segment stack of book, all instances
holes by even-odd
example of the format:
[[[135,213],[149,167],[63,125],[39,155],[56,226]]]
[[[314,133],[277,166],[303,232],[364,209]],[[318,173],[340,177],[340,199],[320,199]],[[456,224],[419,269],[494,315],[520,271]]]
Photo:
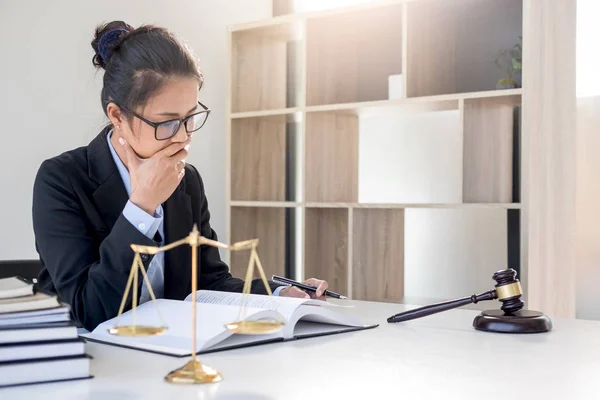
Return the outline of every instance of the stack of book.
[[[90,357],[85,354],[84,341],[79,338],[76,325],[71,321],[68,306],[59,302],[57,298],[34,290],[34,286],[19,277],[0,279],[0,387],[36,383],[81,379],[90,377]]]

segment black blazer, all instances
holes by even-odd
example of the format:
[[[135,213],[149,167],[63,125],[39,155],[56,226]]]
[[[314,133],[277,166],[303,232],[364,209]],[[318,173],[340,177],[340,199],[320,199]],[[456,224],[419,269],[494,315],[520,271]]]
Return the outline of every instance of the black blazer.
[[[72,316],[86,328],[91,331],[100,323],[117,315],[134,256],[129,244],[158,245],[135,228],[121,213],[129,198],[108,146],[106,128],[87,146],[70,151],[43,162],[36,176],[33,197],[33,223],[36,246],[43,267],[38,278],[40,290],[55,294],[72,307]],[[196,222],[202,236],[217,240],[217,236],[210,226],[210,216],[202,180],[197,170],[191,164],[186,164],[186,174],[179,186],[164,204],[164,230],[166,243],[171,243],[188,235]],[[242,292],[243,281],[232,277],[226,264],[222,262],[216,248],[201,245],[198,254],[198,289]],[[191,292],[191,252],[189,246],[181,246],[165,253],[164,284],[164,298],[182,300]],[[252,283],[252,292],[264,294],[267,290],[259,279]],[[143,261],[147,270],[153,256],[143,256]],[[131,308],[131,294],[126,308]],[[277,286],[271,283],[272,289]]]

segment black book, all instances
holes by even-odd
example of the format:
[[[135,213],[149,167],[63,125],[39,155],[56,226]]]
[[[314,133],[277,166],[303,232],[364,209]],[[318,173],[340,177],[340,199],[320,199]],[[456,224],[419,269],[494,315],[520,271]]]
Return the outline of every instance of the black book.
[[[0,314],[0,327],[5,327],[22,325],[39,324],[62,322],[67,322],[71,320],[70,315],[70,307],[64,306],[41,310],[36,310],[19,312],[15,312]]]
[[[81,355],[85,355],[85,341],[80,338],[72,340],[44,341],[40,342],[18,343],[4,344],[0,345],[0,363],[2,362],[48,358],[52,358]]]
[[[62,322],[60,323],[54,323],[30,325],[21,325],[0,327],[0,344],[17,343],[23,343],[41,341],[62,340],[75,339],[78,337],[77,328],[75,324],[71,322]]]
[[[0,362],[0,387],[38,383],[44,383],[69,380],[90,378],[90,359],[92,358],[87,355],[77,355],[79,356],[61,357],[20,361]]]

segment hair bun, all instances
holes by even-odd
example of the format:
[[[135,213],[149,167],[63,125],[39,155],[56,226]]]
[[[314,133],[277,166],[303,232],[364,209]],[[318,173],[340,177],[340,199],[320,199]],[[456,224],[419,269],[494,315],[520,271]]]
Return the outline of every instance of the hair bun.
[[[123,41],[128,33],[134,30],[134,28],[122,21],[115,21],[102,25],[96,28],[95,37],[91,44],[96,54],[94,56],[92,60],[94,66],[102,68],[105,68],[115,50]]]

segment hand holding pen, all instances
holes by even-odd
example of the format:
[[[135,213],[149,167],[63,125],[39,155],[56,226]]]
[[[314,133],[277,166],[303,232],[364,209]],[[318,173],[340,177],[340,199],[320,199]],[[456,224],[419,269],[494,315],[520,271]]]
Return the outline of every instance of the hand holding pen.
[[[271,280],[275,283],[285,285],[290,287],[281,291],[281,294],[285,296],[305,298],[310,298],[322,300],[326,301],[326,296],[342,299],[346,299],[346,297],[334,292],[327,290],[328,286],[328,282],[312,278],[307,280],[302,283],[284,277],[273,275]],[[284,293],[284,291],[288,291],[288,293]]]

